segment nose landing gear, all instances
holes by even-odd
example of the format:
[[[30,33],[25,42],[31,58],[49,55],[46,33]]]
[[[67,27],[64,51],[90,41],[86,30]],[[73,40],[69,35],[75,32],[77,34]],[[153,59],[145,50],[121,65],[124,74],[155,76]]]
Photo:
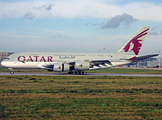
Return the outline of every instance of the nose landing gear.
[[[9,68],[10,72],[10,74],[14,74],[13,68]]]

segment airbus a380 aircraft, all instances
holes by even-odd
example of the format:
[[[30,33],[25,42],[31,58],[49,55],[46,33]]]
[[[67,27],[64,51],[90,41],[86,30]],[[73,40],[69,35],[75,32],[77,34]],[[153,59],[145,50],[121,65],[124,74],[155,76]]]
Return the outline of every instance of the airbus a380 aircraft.
[[[49,71],[53,71],[60,72],[68,71],[68,74],[85,74],[84,70],[88,70],[97,69],[107,68],[122,65],[127,64],[151,57],[157,56],[159,54],[152,54],[140,56],[138,56],[138,54],[142,46],[144,40],[148,32],[150,27],[148,26],[144,26],[139,28],[136,32],[116,53],[72,53],[46,52],[26,52],[13,54],[6,58],[1,62],[1,65],[10,69],[12,71],[9,73],[13,74],[13,68],[32,69],[45,69]]]

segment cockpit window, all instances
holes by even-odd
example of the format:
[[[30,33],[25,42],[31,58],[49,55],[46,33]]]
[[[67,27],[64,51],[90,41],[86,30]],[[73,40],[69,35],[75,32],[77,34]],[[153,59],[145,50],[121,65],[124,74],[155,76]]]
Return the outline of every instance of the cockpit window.
[[[9,60],[9,58],[5,58],[5,60]]]

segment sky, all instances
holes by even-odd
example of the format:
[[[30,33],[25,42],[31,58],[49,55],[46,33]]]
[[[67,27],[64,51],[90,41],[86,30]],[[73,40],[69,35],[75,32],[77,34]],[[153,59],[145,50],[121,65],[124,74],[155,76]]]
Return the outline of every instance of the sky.
[[[162,52],[162,16],[161,12],[162,10],[162,0],[95,0],[0,0],[0,51],[3,52],[67,52],[96,52],[100,53],[104,52],[105,47],[107,53],[117,52],[122,45],[142,26],[149,26],[151,27],[141,49],[140,54],[144,54],[157,53]]]

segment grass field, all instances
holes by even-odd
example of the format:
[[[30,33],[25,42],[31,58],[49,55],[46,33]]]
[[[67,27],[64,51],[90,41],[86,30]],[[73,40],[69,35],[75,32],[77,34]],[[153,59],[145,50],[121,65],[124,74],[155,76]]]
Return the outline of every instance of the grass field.
[[[88,76],[74,77],[76,76],[54,76],[47,77],[49,76],[0,76],[0,119],[51,119],[70,119],[68,120],[77,119],[140,119],[162,119],[162,77],[122,77],[118,76],[114,77],[102,76],[98,77]]]

